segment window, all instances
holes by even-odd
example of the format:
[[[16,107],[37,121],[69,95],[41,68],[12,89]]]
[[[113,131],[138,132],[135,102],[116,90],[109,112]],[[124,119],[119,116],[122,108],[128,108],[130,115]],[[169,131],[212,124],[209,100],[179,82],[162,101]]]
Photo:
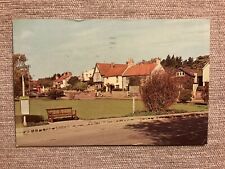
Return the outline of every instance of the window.
[[[179,77],[185,76],[185,73],[183,72],[176,72],[176,76]]]
[[[116,78],[116,83],[118,83],[118,75]]]

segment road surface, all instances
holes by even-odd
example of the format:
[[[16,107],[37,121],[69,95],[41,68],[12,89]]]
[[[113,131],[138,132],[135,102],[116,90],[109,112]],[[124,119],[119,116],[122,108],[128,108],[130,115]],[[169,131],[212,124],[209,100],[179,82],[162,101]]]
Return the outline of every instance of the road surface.
[[[120,118],[121,120],[114,120],[107,122],[101,123],[102,120],[99,120],[99,122],[91,125],[88,123],[84,123],[87,125],[74,125],[66,128],[62,128],[58,129],[39,132],[35,132],[26,134],[17,134],[16,141],[17,146],[63,146],[86,145],[202,145],[207,143],[208,116],[194,116],[192,117],[179,117],[173,118],[151,119],[141,119],[137,117],[132,118],[132,120],[123,120],[127,118]],[[77,121],[72,122],[77,124]]]

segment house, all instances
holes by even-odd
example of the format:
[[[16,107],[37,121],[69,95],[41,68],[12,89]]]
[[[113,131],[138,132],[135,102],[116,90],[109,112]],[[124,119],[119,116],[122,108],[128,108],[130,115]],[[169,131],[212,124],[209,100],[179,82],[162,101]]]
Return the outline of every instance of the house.
[[[129,85],[131,77],[132,78],[140,78],[143,80],[142,81],[147,79],[149,77],[155,72],[161,71],[165,71],[164,70],[160,63],[160,60],[158,59],[150,61],[144,61],[140,63],[136,64],[135,65],[133,61],[134,60],[130,59],[125,63],[127,64],[118,64],[110,63],[112,64],[104,63],[97,63],[94,70],[93,78],[93,82],[96,84],[97,88],[100,88],[105,87],[106,91],[119,90],[129,90]]]
[[[41,87],[41,86],[37,80],[31,80],[30,83],[30,95],[36,95],[41,93],[42,92]]]
[[[105,63],[97,63],[94,69],[93,78],[93,82],[95,83],[97,88],[100,89],[100,88],[105,87],[106,89],[106,91],[111,91],[115,88],[118,89],[122,89],[123,87],[122,76],[123,72],[127,69],[128,65],[129,64],[123,64]]]
[[[130,67],[122,74],[123,78],[123,88],[129,90],[129,85],[133,85],[131,84],[131,81],[135,81],[137,78],[140,83],[140,85],[143,85],[145,81],[155,73],[157,72],[164,71],[164,69],[161,64],[160,61],[161,60],[157,58],[150,61],[143,61]],[[135,84],[134,85],[138,85],[136,84]]]
[[[68,86],[68,82],[71,77],[72,77],[72,73],[70,72],[65,72],[59,77],[60,76],[56,76],[56,78],[53,83],[53,87],[58,88],[63,88]]]
[[[203,82],[203,86],[206,86],[209,82],[209,76],[210,72],[209,74],[210,68],[210,63],[209,62],[202,68],[202,72],[204,72],[202,74],[203,78],[202,76]]]
[[[198,83],[194,84],[193,85],[193,95],[195,99],[197,99],[201,98],[202,90],[203,92],[204,88],[209,86],[209,78],[210,64],[208,61],[203,67],[198,69],[198,74],[197,72],[198,79]]]
[[[201,79],[202,78],[198,78],[197,74],[198,76],[197,70],[187,67],[180,67],[177,69],[175,69],[175,74],[176,80],[178,83],[180,89],[184,88],[186,89],[190,89],[192,90],[194,84],[196,84],[200,83]]]
[[[202,67],[194,69],[192,69],[188,67],[181,67],[175,70],[175,73],[171,73],[174,74],[178,83],[180,89],[184,88],[186,89],[190,89],[192,90],[192,94],[194,99],[200,99],[202,91],[207,84],[208,86],[209,80],[209,72],[210,66],[209,62]]]
[[[85,82],[90,81],[93,76],[94,70],[94,68],[91,69],[83,72],[82,75],[81,80]]]

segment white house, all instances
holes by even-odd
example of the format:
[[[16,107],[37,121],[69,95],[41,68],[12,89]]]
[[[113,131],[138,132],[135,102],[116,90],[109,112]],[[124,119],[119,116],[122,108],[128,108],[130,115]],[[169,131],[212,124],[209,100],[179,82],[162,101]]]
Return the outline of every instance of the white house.
[[[104,86],[106,87],[106,91],[110,91],[114,89],[114,88],[118,89],[122,89],[123,86],[122,81],[122,76],[123,72],[127,69],[128,65],[129,64],[119,64],[109,63],[111,64],[105,63],[97,63],[94,70],[93,78],[93,82],[95,82],[98,89]]]
[[[204,86],[207,84],[205,83],[209,83],[209,76],[210,72],[209,74],[210,70],[210,63],[207,63],[202,69],[203,74],[202,72],[203,87]]]
[[[209,84],[210,67],[210,63],[208,63],[210,62],[206,63],[204,67],[199,70],[197,75],[198,79],[196,84],[195,82],[193,85],[193,94],[194,98],[201,98],[202,89]]]
[[[94,69],[94,68],[91,69],[86,71],[82,73],[82,81],[86,81],[84,82],[91,81],[89,80],[93,77]]]

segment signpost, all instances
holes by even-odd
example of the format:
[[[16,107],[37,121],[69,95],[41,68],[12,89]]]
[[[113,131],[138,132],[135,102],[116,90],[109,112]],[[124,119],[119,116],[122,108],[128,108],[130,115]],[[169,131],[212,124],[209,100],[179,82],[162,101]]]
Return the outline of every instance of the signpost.
[[[22,74],[22,96],[20,98],[20,107],[21,113],[23,116],[23,125],[26,126],[27,126],[26,115],[29,115],[30,106],[29,103],[29,96],[25,96],[25,86],[24,77]]]
[[[26,114],[27,115],[31,114],[28,112],[30,112],[29,97],[27,96],[21,96],[20,99],[20,105],[21,113],[23,116],[23,125],[26,126],[27,126],[26,118]]]
[[[137,95],[138,97],[139,93],[139,86],[129,86],[129,92],[131,97],[132,95],[132,112],[134,115],[135,111],[135,100]]]
[[[20,55],[18,59],[18,67],[21,72],[22,78],[22,96],[20,98],[20,107],[21,113],[23,116],[23,125],[26,126],[27,126],[26,117],[26,115],[29,115],[29,111],[30,107],[29,102],[29,96],[24,96],[26,95],[25,90],[25,80],[24,76],[27,75],[28,75],[29,85],[29,94],[30,92],[30,82],[29,67],[30,67],[29,65],[25,65],[25,63],[26,59],[20,57],[23,55]]]

